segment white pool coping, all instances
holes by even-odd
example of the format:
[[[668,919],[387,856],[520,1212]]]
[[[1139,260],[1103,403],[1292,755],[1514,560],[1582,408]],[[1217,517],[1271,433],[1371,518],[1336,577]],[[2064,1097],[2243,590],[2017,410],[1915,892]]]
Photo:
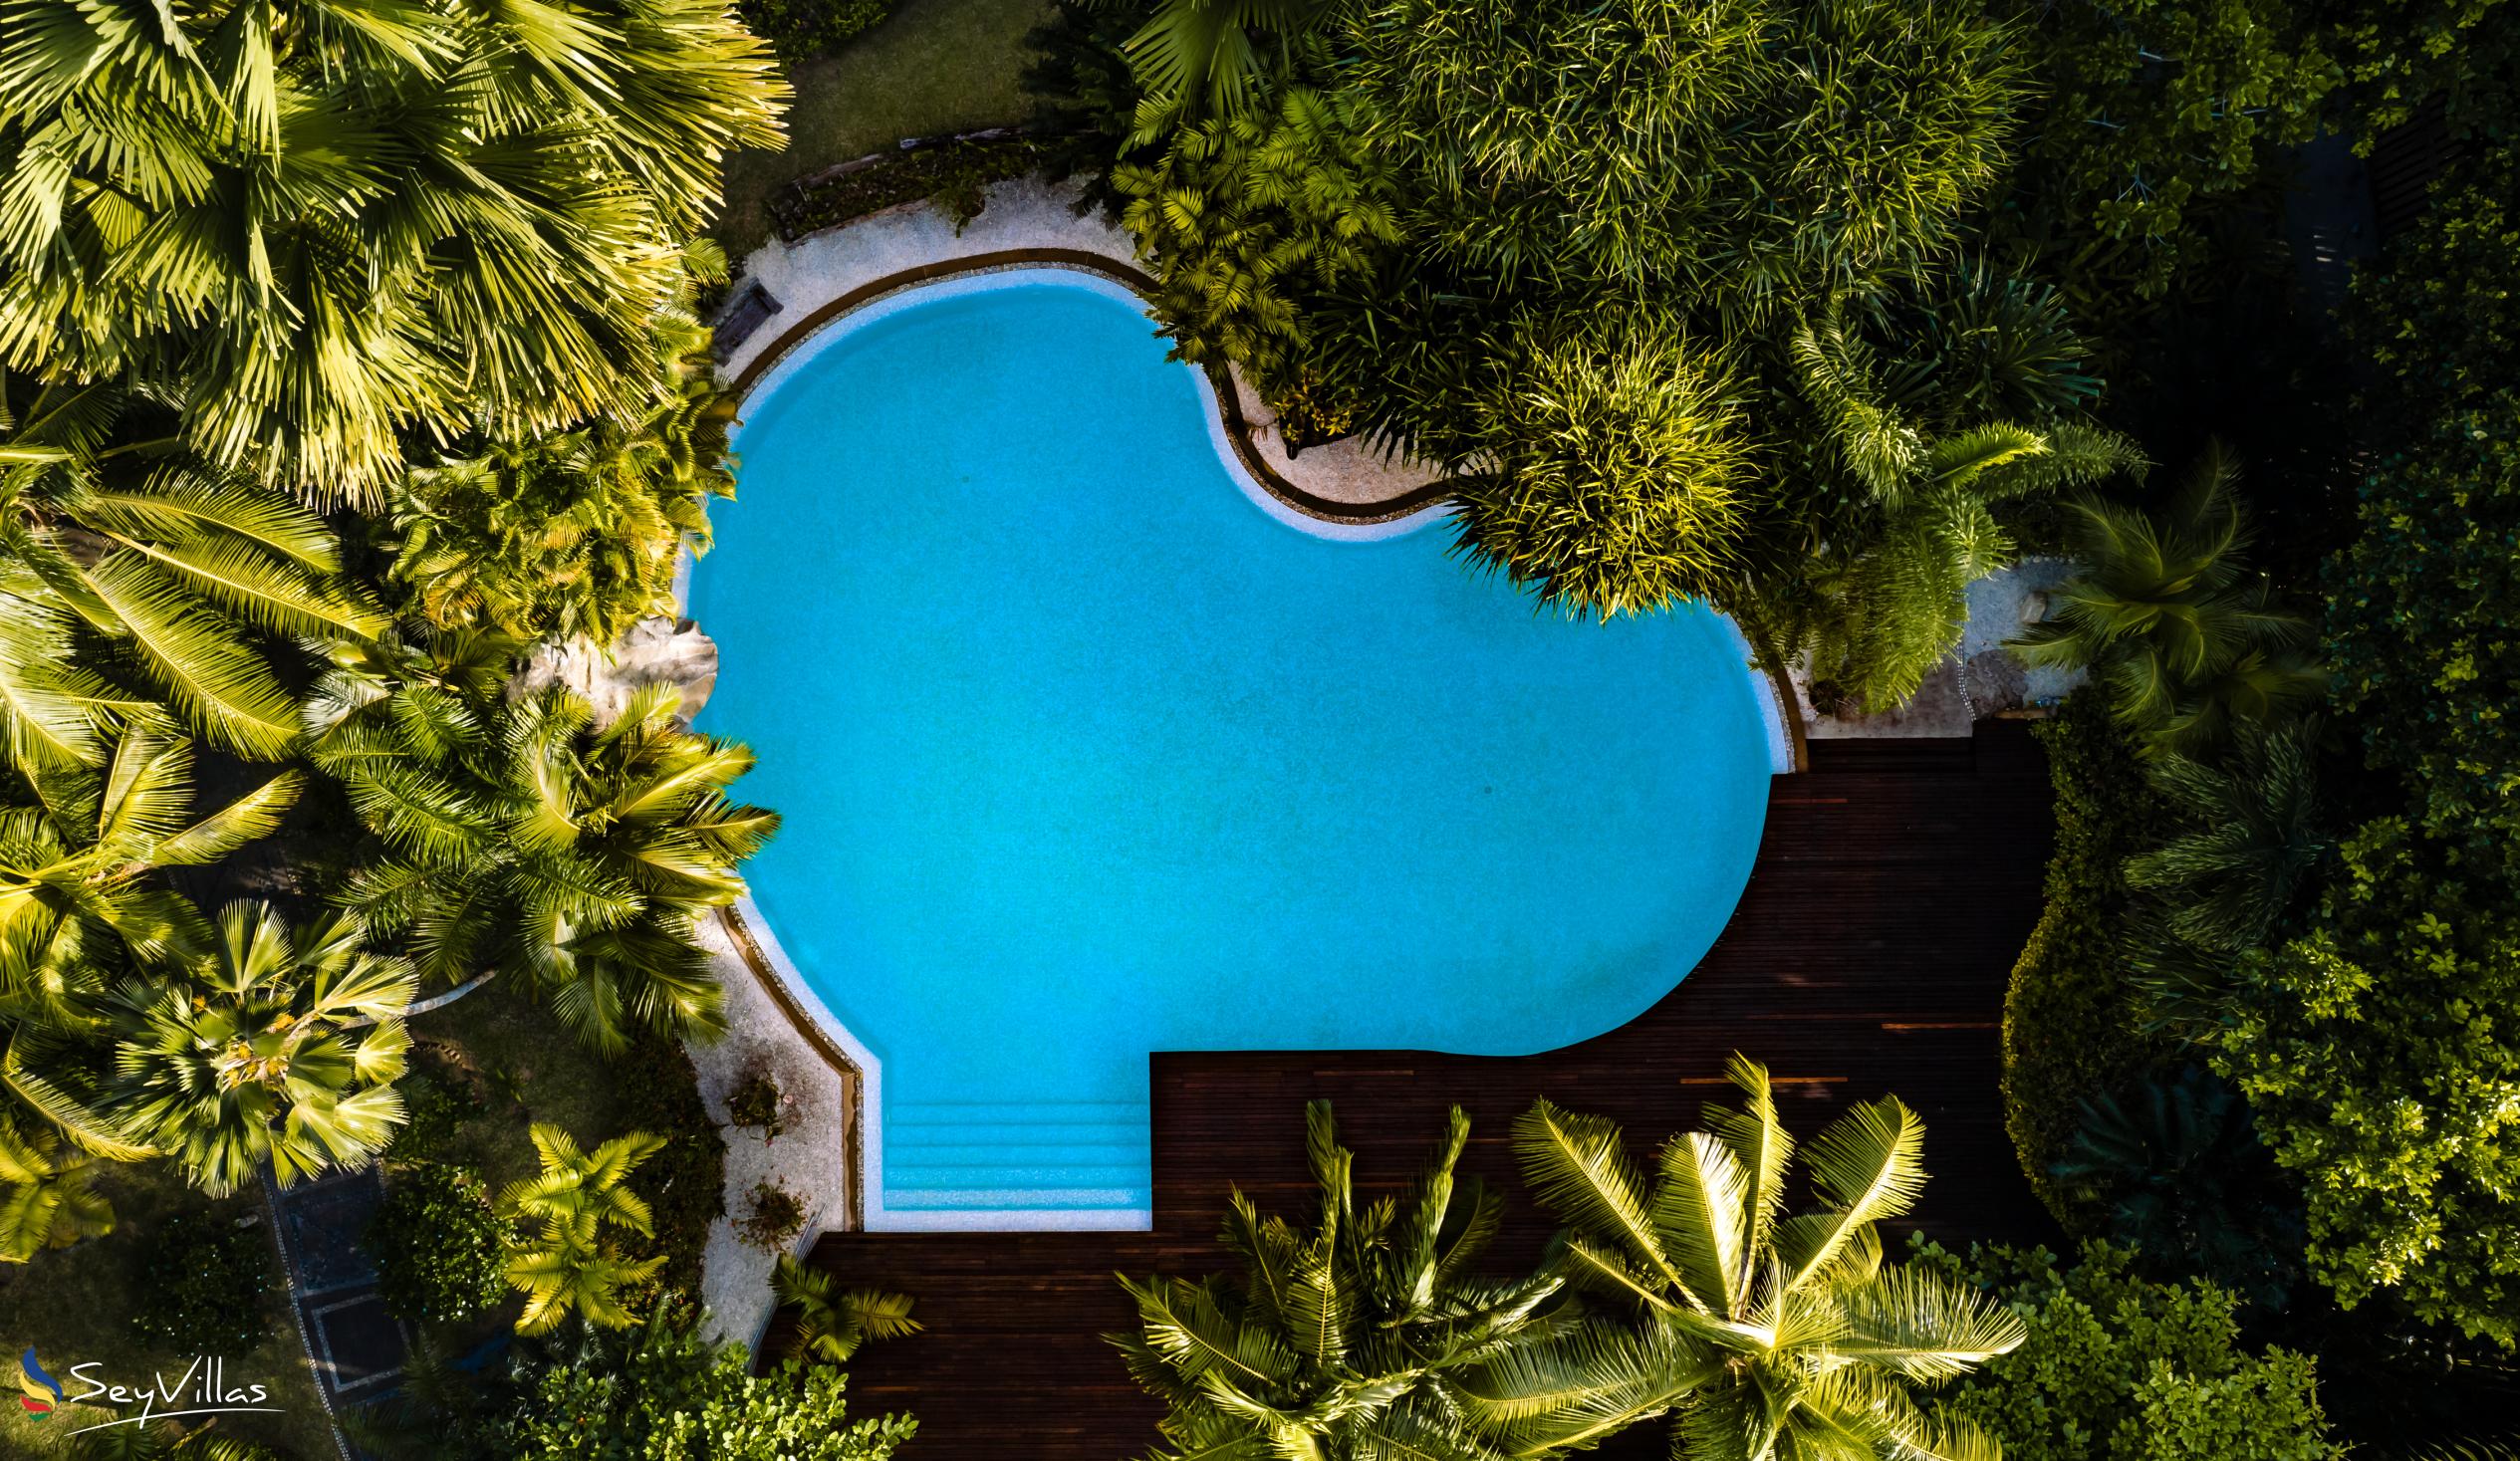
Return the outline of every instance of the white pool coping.
[[[778,941],[775,925],[747,893],[734,908],[768,966],[753,972],[780,981],[789,1004],[806,1014],[855,1067],[860,1086],[855,1120],[860,1143],[858,1169],[851,1172],[861,1228],[871,1231],[1146,1231],[1152,1229],[1152,1209],[1104,1206],[1045,1207],[1021,1205],[1023,1199],[1043,1196],[1037,1188],[1005,1193],[1006,1206],[985,1205],[995,1192],[963,1192],[979,1202],[967,1207],[896,1209],[885,1206],[883,1182],[882,1061],[839,1019]],[[744,393],[746,406],[780,387],[832,346],[857,331],[926,303],[1038,284],[1050,278],[1142,311],[1144,301],[1131,288],[1088,267],[1036,260],[1020,264],[984,266],[970,273],[906,284],[835,318],[786,351]],[[1277,523],[1325,540],[1361,543],[1386,541],[1421,531],[1449,516],[1450,504],[1439,502],[1397,519],[1379,523],[1336,523],[1301,513],[1256,481],[1235,448],[1208,372],[1183,363],[1197,384],[1210,446],[1229,477],[1250,502]],[[1754,684],[1772,776],[1798,770],[1781,690],[1731,616],[1715,613]],[[693,560],[686,551],[677,567],[673,594],[686,612]],[[1098,1191],[1073,1194],[1082,1201],[1108,1195]],[[741,424],[731,444],[740,453]]]
[[[1151,1208],[1052,1208],[1023,1206],[892,1209],[885,1205],[882,1183],[882,1062],[872,1049],[841,1022],[781,945],[771,922],[748,893],[736,901],[735,910],[768,967],[754,972],[778,980],[785,988],[788,1004],[807,1015],[857,1069],[860,1086],[857,1116],[860,1141],[860,1170],[852,1173],[860,1198],[860,1227],[870,1231],[1148,1231],[1153,1224]]]
[[[856,332],[905,311],[936,302],[1053,282],[1084,290],[1144,315],[1144,302],[1134,290],[1090,267],[1053,261],[977,266],[972,272],[907,284],[879,296],[821,325],[811,337],[792,346],[745,392],[739,406],[746,410],[775,391],[824,353]],[[1255,507],[1284,526],[1330,541],[1380,542],[1417,532],[1449,516],[1450,504],[1440,500],[1396,519],[1372,523],[1337,522],[1300,512],[1258,482],[1234,446],[1215,387],[1207,372],[1186,363],[1178,364],[1196,382],[1209,441],[1227,475]],[[743,426],[739,422],[729,443],[739,456]],[[687,583],[687,554],[684,572],[676,578],[677,598]]]

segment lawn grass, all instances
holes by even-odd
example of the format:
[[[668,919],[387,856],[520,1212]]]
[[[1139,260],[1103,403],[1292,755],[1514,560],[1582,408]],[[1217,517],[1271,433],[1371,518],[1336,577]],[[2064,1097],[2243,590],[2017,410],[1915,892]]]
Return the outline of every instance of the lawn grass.
[[[1022,37],[1048,13],[1047,0],[901,0],[894,14],[836,53],[788,68],[797,95],[787,117],[788,146],[780,152],[748,151],[729,158],[725,182],[726,206],[714,232],[736,262],[770,237],[765,201],[778,187],[823,167],[892,145],[901,137],[966,131],[1022,122],[1030,108],[1017,83],[1028,57]]]
[[[104,1168],[98,1185],[114,1206],[117,1227],[104,1238],[38,1255],[29,1264],[0,1266],[0,1338],[12,1359],[31,1344],[47,1370],[73,1395],[83,1388],[70,1377],[73,1365],[100,1362],[99,1379],[131,1386],[146,1385],[158,1371],[172,1384],[195,1356],[174,1354],[136,1337],[131,1327],[154,1235],[179,1213],[209,1211],[229,1222],[252,1214],[267,1238],[270,1224],[259,1195],[250,1192],[214,1201],[189,1188],[168,1162]],[[287,1300],[278,1249],[268,1247],[270,1291],[263,1297],[266,1339],[252,1353],[223,1355],[230,1384],[265,1384],[282,1414],[223,1416],[218,1433],[264,1442],[301,1461],[329,1461],[338,1454]],[[129,1412],[69,1405],[44,1420],[29,1419],[12,1403],[0,1411],[0,1455],[31,1458],[58,1455],[67,1432]]]
[[[664,1137],[668,1144],[630,1179],[630,1186],[649,1202],[656,1232],[629,1242],[630,1253],[660,1252],[669,1259],[660,1283],[696,1293],[707,1226],[720,1210],[724,1147],[700,1102],[695,1073],[677,1044],[645,1039],[613,1058],[593,1053],[524,987],[495,980],[454,1003],[411,1019],[415,1074],[406,1080],[406,1100],[417,1100],[422,1084],[471,1092],[470,1108],[432,1148],[388,1151],[386,1160],[440,1160],[477,1171],[493,1192],[540,1169],[529,1128],[538,1121],[557,1124],[587,1150],[636,1127]],[[467,1328],[461,1336],[439,1336],[468,1345],[487,1336]]]
[[[521,990],[494,981],[454,1003],[411,1019],[407,1024],[414,1041],[460,1051],[462,1063],[480,1076],[487,1098],[485,1107],[459,1126],[437,1157],[478,1170],[494,1191],[539,1169],[528,1131],[535,1121],[556,1123],[589,1148],[622,1132],[617,1083],[634,1077],[586,1049],[541,1003]]]

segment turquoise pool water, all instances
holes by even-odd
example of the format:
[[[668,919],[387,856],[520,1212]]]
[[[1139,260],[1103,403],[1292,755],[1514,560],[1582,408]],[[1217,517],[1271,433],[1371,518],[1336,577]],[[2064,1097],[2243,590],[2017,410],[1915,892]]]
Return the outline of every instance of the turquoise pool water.
[[[721,646],[722,671],[701,723],[760,752],[743,796],[784,813],[785,831],[749,867],[756,904],[803,978],[878,1063],[868,1218],[891,1227],[1035,1220],[1127,1224],[1149,1207],[1148,1052],[1203,1049],[1410,1048],[1496,1055],[1544,1051],[1617,1027],[1668,991],[1706,951],[1737,903],[1759,841],[1771,760],[1758,692],[1723,621],[1699,609],[1605,627],[1535,614],[1527,598],[1448,559],[1441,527],[1380,542],[1326,542],[1258,508],[1219,461],[1203,391],[1115,285],[1042,271],[939,286],[860,317],[758,392],[738,440],[741,500],[716,509],[716,548],[693,572],[691,610]]]

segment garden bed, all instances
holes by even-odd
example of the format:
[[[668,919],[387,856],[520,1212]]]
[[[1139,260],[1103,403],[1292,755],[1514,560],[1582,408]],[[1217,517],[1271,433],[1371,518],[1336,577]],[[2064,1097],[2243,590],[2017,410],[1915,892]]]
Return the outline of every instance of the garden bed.
[[[771,235],[767,202],[796,179],[847,159],[893,146],[900,137],[959,133],[1022,122],[1030,108],[1018,82],[1029,56],[1022,38],[1049,13],[1046,0],[901,0],[895,13],[837,53],[786,68],[796,94],[784,121],[789,140],[784,150],[737,152],[725,164],[725,208],[713,231],[738,263]]]
[[[1040,150],[1036,141],[1005,128],[948,138],[890,154],[877,153],[847,161],[795,182],[772,198],[768,206],[774,230],[783,241],[792,242],[875,212],[907,203],[933,201],[960,229],[982,210],[984,191],[990,184],[1031,173],[1040,163]]]
[[[0,1265],[0,1331],[14,1355],[30,1347],[71,1396],[82,1392],[72,1367],[95,1362],[99,1380],[127,1385],[144,1385],[158,1372],[172,1385],[195,1357],[187,1348],[142,1337],[135,1322],[140,1316],[164,1314],[163,1276],[150,1270],[188,1220],[217,1225],[251,1220],[235,1250],[242,1256],[262,1255],[261,1294],[238,1293],[235,1303],[252,1308],[257,1343],[220,1349],[230,1386],[264,1385],[279,1413],[223,1417],[217,1433],[269,1444],[294,1461],[328,1461],[337,1454],[330,1420],[314,1382],[300,1337],[289,1312],[286,1283],[259,1192],[213,1200],[188,1187],[169,1163],[101,1167],[98,1186],[116,1210],[114,1231],[73,1248],[43,1252],[25,1265]],[[12,1403],[0,1421],[0,1456],[33,1458],[59,1455],[67,1432],[129,1412],[67,1406],[52,1418],[29,1419]]]
[[[413,1073],[402,1084],[412,1122],[386,1157],[388,1185],[397,1171],[426,1161],[477,1174],[491,1194],[539,1169],[529,1130],[536,1121],[557,1124],[586,1148],[635,1129],[665,1137],[665,1148],[633,1174],[629,1185],[649,1204],[656,1229],[652,1240],[627,1234],[624,1249],[630,1257],[664,1256],[659,1288],[696,1296],[708,1227],[722,1209],[723,1140],[701,1103],[695,1071],[678,1043],[642,1038],[616,1058],[588,1051],[545,1007],[518,988],[494,981],[459,1001],[412,1019]],[[512,1326],[518,1302],[511,1298],[490,1317],[433,1334],[441,1348],[458,1353]]]

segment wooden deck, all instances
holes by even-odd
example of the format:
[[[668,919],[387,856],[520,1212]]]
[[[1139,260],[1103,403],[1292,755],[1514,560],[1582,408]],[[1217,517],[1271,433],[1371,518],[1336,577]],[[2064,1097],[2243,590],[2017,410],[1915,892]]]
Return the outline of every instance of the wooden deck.
[[[1506,1141],[1509,1120],[1537,1096],[1620,1118],[1642,1153],[1725,1094],[1721,1067],[1735,1048],[1767,1063],[1785,1092],[1788,1124],[1806,1136],[1846,1101],[1895,1092],[1925,1117],[1929,1186],[1918,1221],[1938,1238],[2053,1239],[2004,1134],[1997,1093],[1998,1027],[2005,978],[2034,920],[2052,830],[2044,762],[2021,724],[1993,723],[1970,741],[1813,744],[1810,773],[1775,780],[1757,869],[1727,930],[1702,965],[1648,1012],[1620,1030],[1566,1050],[1511,1060],[1410,1053],[1158,1054],[1151,1059],[1155,1230],[1122,1234],[827,1233],[812,1258],[849,1282],[915,1295],[926,1334],[867,1350],[850,1367],[855,1412],[911,1411],[921,1426],[909,1453],[928,1461],[1122,1461],[1151,1449],[1156,1408],[1136,1391],[1101,1337],[1133,1319],[1112,1273],[1203,1273],[1222,1261],[1212,1239],[1232,1185],[1290,1216],[1312,1210],[1302,1164],[1302,1104],[1332,1097],[1364,1182],[1396,1188],[1413,1175],[1448,1103],[1462,1103],[1475,1121],[1467,1166],[1515,1194],[1500,1263],[1535,1255],[1550,1229],[1521,1196]],[[1639,1431],[1600,1455],[1667,1456],[1667,1441]]]

